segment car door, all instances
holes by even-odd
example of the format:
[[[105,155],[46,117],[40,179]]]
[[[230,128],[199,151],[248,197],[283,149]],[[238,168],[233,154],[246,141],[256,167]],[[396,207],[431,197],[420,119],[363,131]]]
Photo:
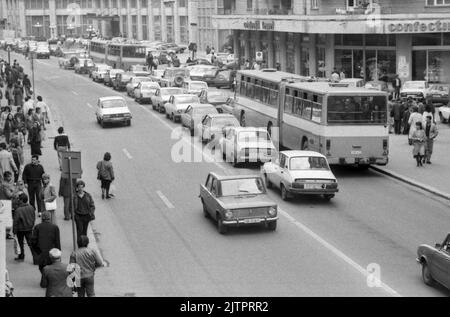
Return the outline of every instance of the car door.
[[[200,187],[200,197],[203,201],[203,203],[208,212],[211,213],[212,207],[213,202],[211,190],[212,184],[214,177],[213,175],[209,174],[206,181],[204,185],[202,184]]]
[[[217,213],[217,211],[220,211],[220,207],[218,199],[219,199],[219,182],[215,176],[212,180],[211,189],[211,200],[208,209],[210,213],[215,220],[218,220]]]
[[[97,102],[96,115],[97,119],[101,119],[101,104],[99,99]]]
[[[174,96],[172,96],[168,99],[170,100],[165,104],[166,112],[166,113],[171,114],[169,113],[175,112],[174,109],[175,107],[174,102],[175,104],[175,100]]]
[[[450,289],[450,250],[445,250],[442,246],[440,249],[435,251],[432,256],[430,268],[433,278],[440,283]]]
[[[280,185],[283,179],[283,175],[287,162],[288,164],[286,156],[280,152],[279,159],[274,162],[273,167],[273,171],[271,174],[271,181],[276,187],[280,187]]]

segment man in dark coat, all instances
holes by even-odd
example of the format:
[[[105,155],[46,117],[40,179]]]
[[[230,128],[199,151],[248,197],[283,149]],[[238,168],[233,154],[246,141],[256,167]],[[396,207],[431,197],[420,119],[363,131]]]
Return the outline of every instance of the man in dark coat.
[[[22,177],[29,194],[31,206],[36,207],[37,203],[38,212],[41,213],[42,202],[39,194],[41,190],[42,184],[42,176],[45,172],[43,166],[39,163],[38,156],[34,155],[33,154],[31,163],[26,165],[23,172]]]
[[[67,269],[68,265],[61,262],[61,251],[55,248],[49,251],[49,256],[52,261],[52,265],[48,265],[43,268],[42,276],[40,284],[41,288],[46,288],[46,297],[72,297],[72,290],[67,284],[67,279],[70,274]]]
[[[395,134],[401,134],[401,125],[402,119],[404,112],[404,108],[400,101],[398,100],[397,99],[394,103],[391,113],[391,117],[393,117],[394,121],[394,130]]]
[[[395,90],[394,94],[394,98],[396,99],[400,98],[400,90],[402,86],[402,81],[400,79],[398,73],[393,80],[392,83],[392,85]]]
[[[42,222],[34,227],[32,236],[33,246],[35,251],[38,255],[37,261],[39,266],[39,269],[42,273],[45,266],[52,263],[50,258],[49,251],[54,248],[61,249],[60,240],[60,231],[58,226],[51,223],[51,215],[48,211],[44,211],[42,215]]]
[[[95,219],[94,212],[95,214],[95,204],[93,199],[91,195],[84,191],[85,185],[84,181],[78,180],[76,184],[76,193],[74,197],[74,210],[75,220],[77,232],[77,239],[83,235],[87,236],[87,231],[90,221]]]
[[[24,261],[25,256],[24,247],[24,238],[25,238],[30,249],[34,259],[37,257],[32,246],[32,232],[35,222],[35,208],[28,204],[28,198],[25,194],[21,194],[20,199],[21,203],[14,213],[13,222],[13,233],[17,235],[18,242],[21,250],[21,252],[15,260],[18,261]]]

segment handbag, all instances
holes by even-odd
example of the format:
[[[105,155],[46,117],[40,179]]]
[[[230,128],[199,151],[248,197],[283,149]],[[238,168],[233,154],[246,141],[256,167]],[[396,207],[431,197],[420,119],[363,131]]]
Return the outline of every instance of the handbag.
[[[50,202],[45,202],[45,208],[47,211],[51,210],[55,210],[57,209],[57,205],[56,198],[54,201]]]

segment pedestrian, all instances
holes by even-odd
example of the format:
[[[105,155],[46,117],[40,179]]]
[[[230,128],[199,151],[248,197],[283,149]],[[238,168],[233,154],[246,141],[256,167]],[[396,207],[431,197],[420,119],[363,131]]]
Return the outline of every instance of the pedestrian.
[[[402,81],[400,79],[398,74],[397,73],[392,83],[394,90],[394,98],[398,99],[399,97],[400,99],[400,90],[402,86]]]
[[[38,107],[36,107],[35,116],[37,118],[37,122],[39,122],[41,142],[46,140],[45,139],[46,121],[45,116],[42,112],[42,108]]]
[[[17,168],[17,171],[14,171],[14,183],[17,183],[18,180],[20,175],[21,168],[23,164],[23,153],[21,149],[18,146],[16,139],[12,139],[10,145],[10,151],[12,155],[15,164]]]
[[[419,122],[423,123],[423,116],[418,112],[418,108],[417,106],[413,106],[412,108],[412,112],[408,120],[409,127],[410,127],[408,139],[411,140],[416,128],[416,123]],[[411,144],[411,141],[408,142]]]
[[[211,54],[215,55],[213,54],[215,54],[215,49],[213,45],[211,49]]]
[[[67,269],[68,265],[61,262],[61,257],[62,255],[60,250],[56,248],[49,250],[50,257],[52,264],[44,267],[40,284],[41,288],[46,288],[46,297],[73,297],[72,293],[72,289],[67,285],[67,279],[70,274]]]
[[[12,83],[9,83],[5,91],[5,98],[7,101],[7,105],[12,106],[14,103],[14,88]]]
[[[425,132],[423,129],[422,125],[422,121],[417,121],[415,124],[415,128],[411,136],[411,139],[414,147],[413,148],[413,156],[416,160],[417,164],[417,166],[423,166],[422,161],[423,158],[425,154]]]
[[[260,70],[260,64],[257,62],[255,62],[253,66],[253,69],[256,70]]]
[[[154,61],[153,61],[154,59],[153,54],[150,52],[149,51],[146,59],[146,61],[150,71],[152,71]]]
[[[181,65],[180,61],[178,57],[178,56],[175,55],[173,58],[173,67],[175,67],[179,68]]]
[[[62,169],[62,152],[70,151],[70,144],[68,136],[64,132],[64,128],[59,126],[58,131],[58,136],[55,137],[54,142],[54,148],[57,152],[58,159],[60,170]]]
[[[13,91],[14,99],[14,107],[23,106],[23,98],[24,100],[23,93],[23,89],[20,85],[16,83]]]
[[[32,155],[31,163],[27,164],[24,168],[22,175],[22,179],[25,183],[25,187],[27,188],[31,206],[38,209],[38,214],[40,217],[42,210],[42,203],[40,197],[41,188],[41,184],[42,177],[45,173],[43,166],[39,162],[39,157],[36,155]]]
[[[74,198],[74,208],[75,220],[78,238],[82,235],[87,235],[88,226],[91,221],[95,219],[95,206],[94,201],[89,193],[84,191],[85,185],[83,180],[78,180],[76,184],[76,194]]]
[[[425,126],[427,122],[427,116],[431,116],[432,118],[432,122],[435,122],[434,117],[434,113],[433,115],[432,110],[429,104],[427,104],[423,113],[422,112],[423,122],[423,126]]]
[[[249,59],[246,59],[245,64],[245,68],[246,70],[250,70],[251,69],[251,65]]]
[[[331,74],[331,78],[332,82],[338,82],[340,81],[340,77],[339,73],[336,68],[334,68]]]
[[[111,162],[111,155],[108,151],[104,155],[103,161],[99,161],[97,164],[98,176],[98,178],[101,182],[102,199],[107,198],[105,199],[110,199],[111,197],[110,190],[110,186],[112,182],[115,178],[114,173],[113,166]]]
[[[23,135],[25,128],[25,117],[23,112],[22,107],[18,107],[16,113],[14,114],[14,118],[16,126]]]
[[[36,108],[36,113],[38,113],[37,109],[39,108],[41,109],[40,112],[43,116],[43,123],[40,124],[44,127],[46,126],[43,124],[48,124],[50,123],[49,116],[49,109],[48,105],[44,102],[42,96],[38,96],[37,99]]]
[[[342,67],[340,74],[339,75],[341,80],[346,78],[345,71]]]
[[[431,114],[426,116],[425,131],[425,157],[423,163],[431,164],[431,156],[433,152],[434,142],[435,139],[438,135],[438,129],[436,124],[432,122],[432,118]]]
[[[23,81],[23,85],[25,90],[25,95],[28,97],[32,96],[31,95],[31,83],[29,77],[28,79],[28,75],[25,74],[24,77]]]
[[[425,110],[425,106],[423,102],[421,100],[420,103],[419,101],[417,105],[418,107],[418,111],[422,116]]]
[[[3,174],[7,171],[9,171],[13,176],[13,174],[18,172],[19,171],[14,161],[13,156],[11,152],[7,151],[7,147],[6,143],[2,142],[1,144],[0,142],[0,176],[2,177]]]
[[[53,224],[56,224],[56,220],[55,211],[57,207],[56,204],[57,195],[56,191],[55,186],[52,185],[50,181],[50,175],[48,174],[43,174],[42,177],[42,187],[40,193],[40,198],[42,203],[41,210],[46,211],[50,213],[51,218],[50,222]]]
[[[24,261],[25,256],[24,245],[24,237],[26,240],[27,244],[30,248],[31,252],[33,256],[33,263],[35,263],[36,255],[32,246],[32,239],[31,241],[33,227],[34,227],[36,215],[35,214],[35,208],[28,203],[28,198],[25,194],[21,194],[19,198],[21,203],[15,211],[13,219],[13,232],[17,237],[20,248],[20,253],[17,258],[14,259],[17,261]]]
[[[71,254],[69,263],[75,263],[79,265],[81,273],[80,285],[77,289],[78,297],[95,297],[94,280],[96,268],[102,267],[106,267],[107,263],[103,261],[97,251],[89,247],[89,238],[85,235],[81,235],[78,239],[77,243],[78,249]]]
[[[205,52],[206,50],[206,55],[209,55],[211,52],[211,47],[210,49],[209,45],[207,45],[206,49]]]
[[[12,177],[10,172],[6,171],[3,176],[3,179],[0,184],[0,200],[7,200],[12,201],[14,193],[15,187],[13,183],[10,181],[12,181]],[[13,239],[12,235],[11,234],[11,228],[9,223],[8,226],[4,229],[6,229],[6,239]],[[11,209],[11,218],[9,216],[5,215],[8,219],[13,219],[14,212]]]
[[[32,109],[34,110],[35,108],[34,102],[29,96],[25,97],[25,102],[23,108],[23,114],[27,115],[28,113],[29,115],[29,110]]]
[[[11,135],[15,128],[16,128],[17,124],[12,113],[9,113],[6,118],[4,127],[3,131],[4,133],[6,143],[9,144]]]
[[[396,135],[401,134],[401,127],[402,117],[404,112],[404,108],[401,102],[397,99],[394,103],[391,112],[391,117],[393,118],[394,122],[394,132]]]
[[[59,227],[51,222],[51,215],[48,211],[44,211],[42,215],[42,222],[34,227],[32,235],[33,248],[36,253],[40,272],[43,273],[43,269],[46,265],[50,265],[52,263],[49,255],[49,251],[54,248],[61,249],[60,238],[60,232]]]
[[[402,120],[403,124],[403,135],[408,135],[409,133],[410,127],[408,121],[409,123],[409,119],[412,112],[412,107],[408,107],[406,103],[404,114],[403,112],[403,116]]]
[[[32,127],[29,132],[29,142],[31,149],[31,155],[41,156],[42,155],[41,146],[41,140],[42,142],[41,135],[41,129],[40,125],[38,121],[34,121]]]

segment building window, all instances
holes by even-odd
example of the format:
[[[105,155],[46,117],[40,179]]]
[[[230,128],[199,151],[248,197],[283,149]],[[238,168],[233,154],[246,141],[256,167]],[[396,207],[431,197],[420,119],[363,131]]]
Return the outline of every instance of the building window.
[[[127,1],[126,0],[122,0],[121,3],[121,8],[125,8],[126,10],[127,6]]]
[[[153,8],[159,8],[161,5],[160,1],[158,0],[151,0],[151,4]]]
[[[130,7],[132,8],[136,8],[137,6],[136,0],[130,0]]]
[[[127,16],[125,15],[123,15],[122,18],[122,36],[125,37],[126,37],[126,36],[128,32],[127,20]]]
[[[148,36],[147,21],[147,16],[142,16],[142,39],[144,40],[148,40]]]
[[[442,45],[442,33],[426,33],[422,34],[414,34],[412,37],[412,45],[415,46],[437,46]]]
[[[173,28],[174,17],[172,16],[167,16],[166,19],[167,38],[167,42],[174,42],[174,26]]]
[[[138,16],[134,15],[130,18],[132,18],[132,38],[136,39],[137,37],[137,17]]]
[[[189,39],[188,32],[188,17],[186,16],[180,16],[180,39],[181,43],[188,43]]]
[[[96,0],[95,3],[95,7],[97,8],[101,8],[101,1],[100,0]]]
[[[153,23],[153,28],[154,36],[156,41],[160,41],[162,40],[161,27],[161,16],[154,16]]]
[[[319,9],[319,5],[318,1],[320,0],[311,0],[311,9]]]
[[[118,6],[117,0],[112,0],[111,5],[112,8],[117,8]]]
[[[146,0],[141,0],[140,4],[141,8],[147,8],[148,4],[148,1]]]
[[[450,5],[450,0],[427,0],[426,3],[427,6],[443,6]]]
[[[247,11],[252,11],[253,7],[253,0],[247,0]]]
[[[186,7],[186,0],[179,0],[178,2],[178,6],[180,7],[184,7],[182,8]]]

